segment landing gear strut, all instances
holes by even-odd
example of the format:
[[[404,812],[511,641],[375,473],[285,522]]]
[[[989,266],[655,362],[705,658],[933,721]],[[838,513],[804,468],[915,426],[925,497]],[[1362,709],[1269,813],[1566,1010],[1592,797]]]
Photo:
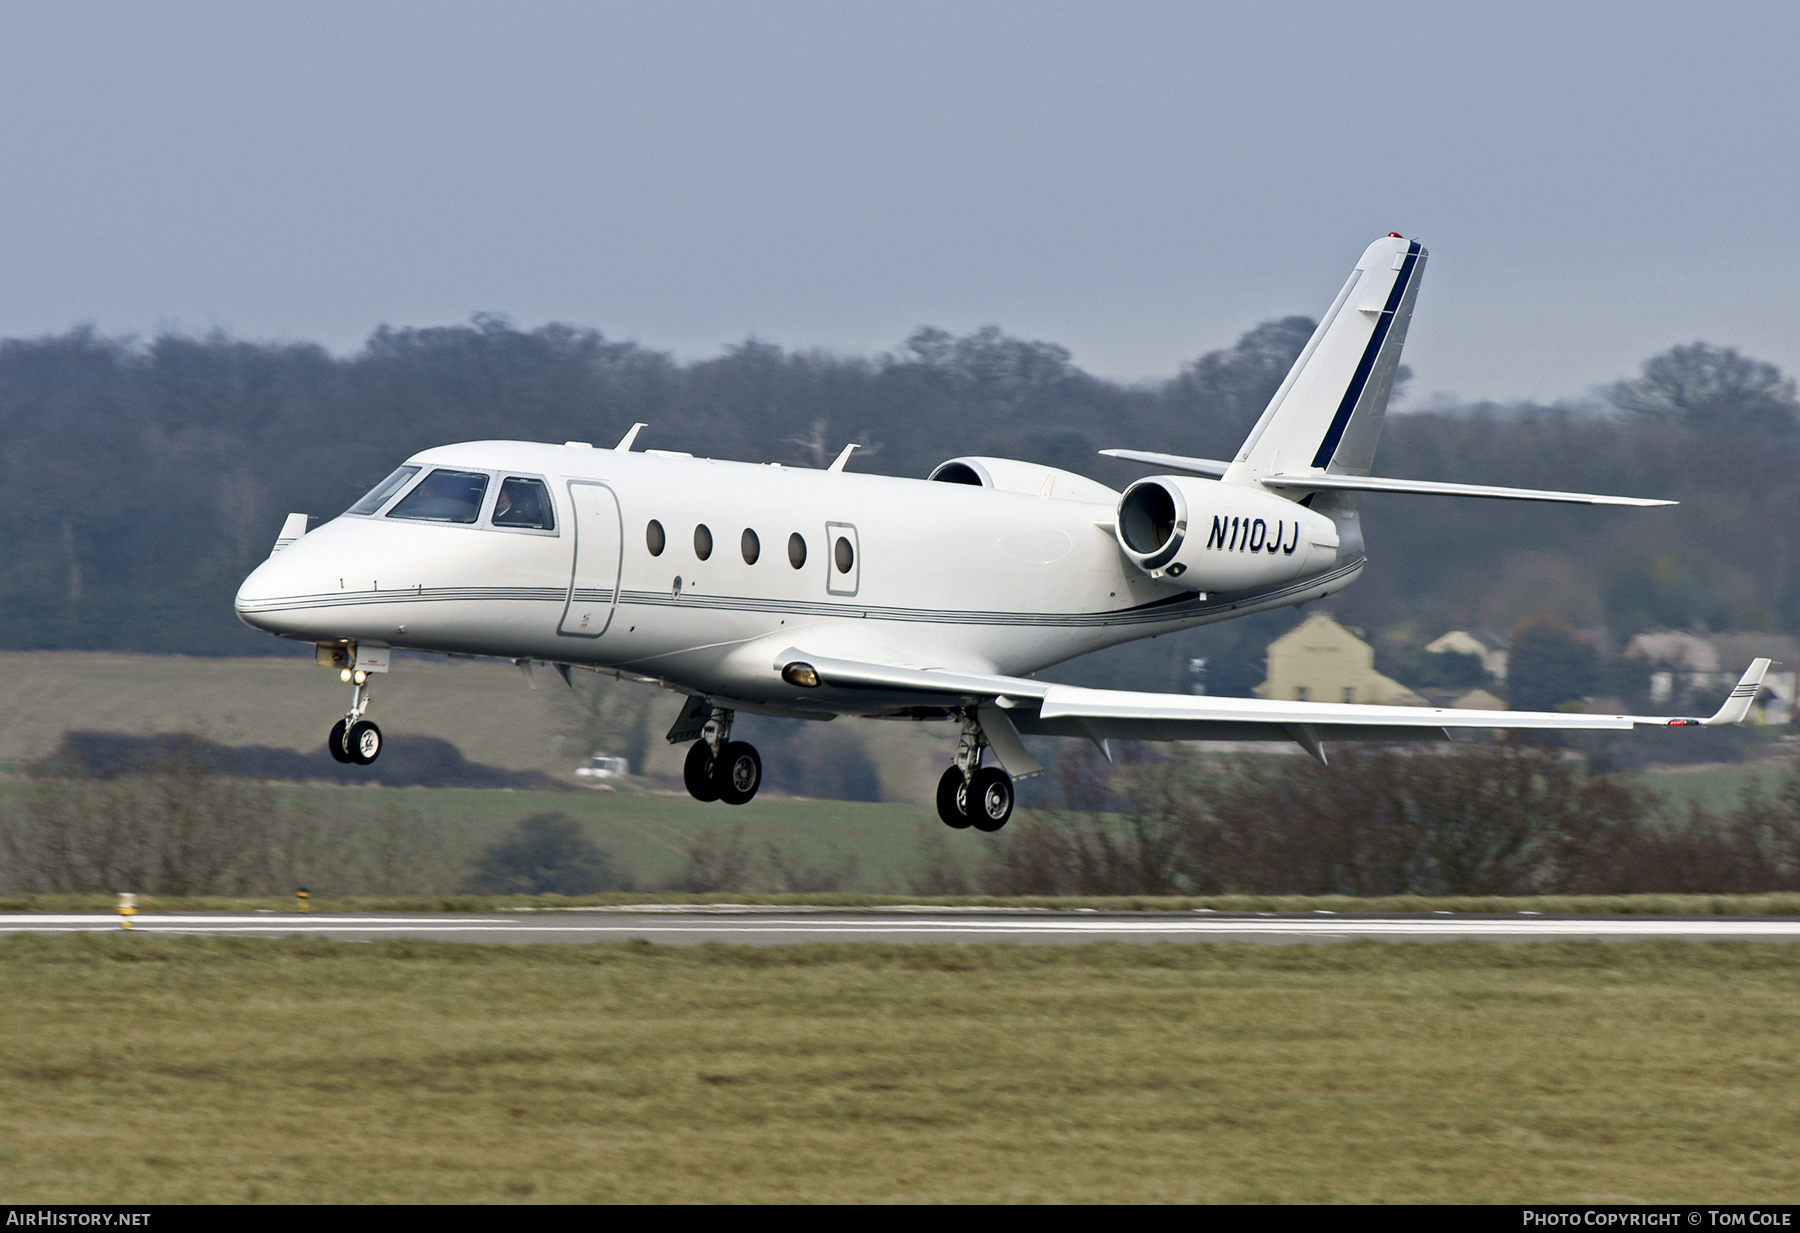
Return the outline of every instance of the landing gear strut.
[[[714,708],[702,731],[701,737],[690,748],[684,764],[684,782],[691,796],[700,801],[721,800],[730,805],[742,805],[752,799],[760,786],[762,771],[760,755],[750,743],[729,740],[733,712],[723,708]]]
[[[948,826],[958,829],[972,827],[985,832],[999,831],[1010,818],[1014,801],[1013,780],[1005,770],[997,766],[981,766],[982,755],[989,745],[974,714],[972,709],[963,715],[963,728],[955,761],[939,781],[936,799],[939,816]]]
[[[383,742],[382,734],[377,725],[361,718],[371,702],[366,678],[353,684],[352,705],[346,716],[334,725],[328,737],[327,746],[333,758],[340,763],[371,764],[379,755]]]

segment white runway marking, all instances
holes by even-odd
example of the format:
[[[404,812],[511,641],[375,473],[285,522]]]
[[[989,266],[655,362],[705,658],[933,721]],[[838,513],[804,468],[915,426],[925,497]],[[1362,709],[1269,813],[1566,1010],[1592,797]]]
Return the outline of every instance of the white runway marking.
[[[778,915],[705,910],[688,915],[663,907],[652,912],[418,916],[259,914],[142,914],[133,919],[132,932],[169,935],[332,936],[358,941],[386,937],[494,942],[580,942],[641,938],[673,944],[719,941],[754,945],[795,944],[811,941],[1030,941],[1065,943],[1106,940],[1203,942],[1207,941],[1328,942],[1367,938],[1400,941],[1677,938],[1800,941],[1800,920],[1783,918],[1672,916],[1589,917],[1272,917],[1186,914],[1005,913],[982,916],[961,912],[928,915],[923,912]],[[122,932],[116,914],[0,914],[0,933]]]

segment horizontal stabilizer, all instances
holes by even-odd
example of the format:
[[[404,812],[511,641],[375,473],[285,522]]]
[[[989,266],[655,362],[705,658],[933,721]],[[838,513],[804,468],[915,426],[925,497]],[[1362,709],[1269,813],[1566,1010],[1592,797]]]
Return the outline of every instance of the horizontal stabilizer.
[[[1173,472],[1213,478],[1221,477],[1231,465],[1227,461],[1190,457],[1155,452],[1118,449],[1099,450],[1101,455],[1161,468]]]
[[[1675,505],[1674,501],[1557,491],[1331,474],[1305,475],[1284,475],[1263,476],[1260,483],[1272,489],[1296,491],[1337,490],[1376,493],[1394,493],[1489,498],[1608,506],[1651,507]]]

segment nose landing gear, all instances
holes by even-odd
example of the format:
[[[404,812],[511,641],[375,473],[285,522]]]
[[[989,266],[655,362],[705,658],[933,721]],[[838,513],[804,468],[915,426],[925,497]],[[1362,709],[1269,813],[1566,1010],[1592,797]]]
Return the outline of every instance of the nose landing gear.
[[[383,740],[382,733],[374,722],[361,719],[370,702],[366,679],[354,683],[351,708],[344,718],[337,722],[330,731],[326,747],[337,762],[367,765],[375,761],[381,751]]]
[[[1003,828],[1013,811],[1014,795],[1012,777],[999,766],[980,766],[981,759],[988,744],[974,713],[964,715],[962,733],[954,765],[947,769],[938,785],[936,800],[939,816],[948,826],[958,829],[974,828],[986,832],[994,832]]]
[[[729,740],[733,711],[716,707],[704,726],[701,736],[690,748],[684,764],[684,782],[691,796],[700,801],[721,800],[728,804],[741,805],[752,799],[760,786],[762,766],[758,751],[747,742]]]

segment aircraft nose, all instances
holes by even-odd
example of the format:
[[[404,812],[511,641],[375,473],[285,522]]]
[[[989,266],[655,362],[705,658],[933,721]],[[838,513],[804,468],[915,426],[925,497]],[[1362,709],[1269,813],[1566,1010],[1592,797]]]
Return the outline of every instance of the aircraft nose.
[[[284,600],[293,601],[295,589],[290,568],[284,569],[279,552],[253,570],[241,584],[234,600],[234,611],[240,620],[255,629],[278,634],[291,631],[278,615]]]

